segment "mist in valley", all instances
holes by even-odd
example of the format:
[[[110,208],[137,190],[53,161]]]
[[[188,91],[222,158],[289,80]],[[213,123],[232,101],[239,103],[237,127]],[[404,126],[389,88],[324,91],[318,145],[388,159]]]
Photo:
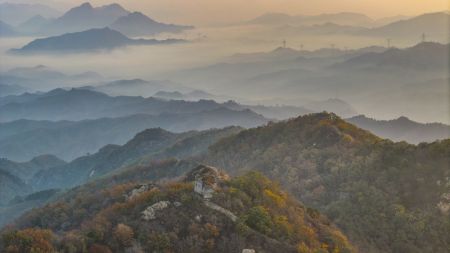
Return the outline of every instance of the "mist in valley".
[[[2,38],[1,49],[1,72],[20,67],[30,67],[42,65],[69,75],[74,75],[85,72],[95,72],[102,76],[102,80],[82,80],[66,82],[42,82],[26,84],[28,89],[35,91],[46,91],[60,87],[77,87],[89,85],[98,85],[102,82],[125,79],[162,80],[175,82],[181,86],[203,90],[210,93],[229,97],[244,102],[254,104],[282,104],[299,106],[314,100],[341,99],[353,105],[359,113],[381,119],[390,119],[404,115],[421,122],[438,122],[449,123],[448,114],[448,72],[443,69],[427,71],[419,77],[413,76],[415,70],[400,70],[396,73],[378,76],[373,73],[365,74],[358,70],[347,70],[335,78],[329,67],[357,55],[338,58],[338,54],[344,55],[346,51],[369,47],[380,47],[377,52],[387,50],[387,39],[352,35],[316,35],[290,34],[278,35],[273,29],[254,25],[236,25],[228,27],[199,28],[180,34],[159,36],[159,38],[174,37],[188,39],[188,43],[173,45],[135,46],[97,52],[39,54],[33,55],[14,55],[7,52],[12,48],[19,48],[34,39],[33,37],[15,38]],[[296,50],[297,53],[267,60],[246,58],[245,54],[258,53],[270,53],[283,47],[283,41],[286,41],[285,49]],[[390,46],[402,49],[414,46],[422,41],[421,33],[417,33],[417,38],[409,39],[391,39]],[[321,49],[339,50],[344,52],[325,55],[305,55],[306,59],[298,60],[302,55],[300,51],[313,51]],[[442,31],[443,36],[427,37],[426,40],[445,44],[446,31]],[[143,90],[134,93],[148,96],[153,95]],[[430,89],[424,88],[429,82],[434,88]],[[238,54],[242,54],[241,59],[236,59]],[[413,72],[411,77],[407,71]],[[300,71],[306,71],[302,76]]]

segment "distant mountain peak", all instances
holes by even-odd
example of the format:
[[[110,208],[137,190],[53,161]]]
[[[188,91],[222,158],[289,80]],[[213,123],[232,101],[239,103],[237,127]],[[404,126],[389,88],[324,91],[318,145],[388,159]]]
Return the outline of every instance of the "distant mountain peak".
[[[111,3],[113,4],[105,5],[98,8],[103,8],[107,9],[105,8],[116,9],[125,10],[120,4],[116,3]]]
[[[152,19],[144,14],[140,12],[133,12],[119,18],[113,23],[110,26],[114,29],[128,36],[133,36],[152,35],[165,32],[170,33],[178,33],[182,31],[187,29],[191,29],[193,27],[187,26],[161,23]]]
[[[404,116],[400,116],[397,120],[402,121],[411,121],[408,117]]]
[[[159,127],[155,128],[153,128],[147,129],[135,135],[135,137],[133,138],[124,145],[129,146],[134,146],[142,144],[142,143],[146,143],[154,141],[163,140],[167,140],[172,138],[176,136],[177,135],[173,133],[163,129]]]
[[[105,26],[104,28],[94,28],[80,32],[68,33],[59,36],[55,36],[34,40],[23,47],[19,49],[11,49],[9,53],[33,53],[56,52],[71,52],[73,53],[89,51],[108,50],[134,45],[147,45],[170,44],[184,42],[186,40],[172,39],[161,40],[149,39],[131,39],[124,35],[120,32]]]
[[[129,14],[130,17],[138,17],[147,19],[151,19],[149,17],[140,12],[136,11]]]
[[[78,8],[85,8],[92,9],[93,8],[91,4],[88,2],[84,2],[86,3],[82,3]]]

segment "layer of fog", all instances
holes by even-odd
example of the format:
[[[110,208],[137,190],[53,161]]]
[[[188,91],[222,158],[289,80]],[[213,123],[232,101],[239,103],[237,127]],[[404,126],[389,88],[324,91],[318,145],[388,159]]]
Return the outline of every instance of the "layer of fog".
[[[94,53],[20,56],[8,54],[7,50],[23,46],[34,38],[0,39],[0,72],[17,67],[29,67],[37,65],[45,65],[68,74],[75,74],[87,71],[95,71],[106,77],[108,80],[141,78],[147,80],[156,80],[167,79],[172,80],[172,76],[182,70],[206,66],[222,62],[236,53],[242,53],[271,51],[282,45],[282,41],[286,40],[287,46],[296,49],[303,45],[303,50],[312,50],[333,47],[343,49],[360,48],[370,46],[386,46],[386,41],[381,38],[372,38],[357,36],[336,35],[328,36],[289,36],[279,37],[273,34],[273,27],[246,26],[222,27],[198,29],[172,37],[183,38],[193,41],[185,44],[129,47],[106,52]],[[323,100],[332,97],[342,98],[353,105],[360,113],[380,119],[389,119],[404,115],[421,122],[439,122],[450,123],[448,99],[442,98],[442,94],[449,94],[448,87],[435,92],[441,97],[437,99],[430,98],[431,104],[420,106],[410,100],[411,96],[406,97],[403,101],[400,95],[390,99],[382,94],[376,99],[353,95],[351,90],[330,90],[328,94],[299,94],[282,92],[269,94],[262,94],[256,89],[250,92],[242,92],[234,87],[225,87],[212,83],[183,83],[183,80],[175,80],[183,85],[193,88],[200,89],[219,95],[224,95],[236,97],[248,103],[287,104],[300,105],[312,100]],[[391,45],[401,48],[416,45],[420,40],[419,35],[417,40],[393,40]],[[441,38],[427,38],[444,43],[449,43]],[[81,83],[77,86],[88,85]],[[386,94],[393,92],[386,90]],[[444,72],[442,78],[446,78]],[[401,94],[403,91],[395,91]],[[222,83],[222,79],[217,82]],[[276,88],[276,84],[271,84]]]

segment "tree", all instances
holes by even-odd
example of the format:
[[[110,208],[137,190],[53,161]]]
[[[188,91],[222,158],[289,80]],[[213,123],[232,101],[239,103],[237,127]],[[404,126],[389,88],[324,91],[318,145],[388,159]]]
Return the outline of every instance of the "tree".
[[[5,245],[6,253],[51,253],[55,252],[52,242],[54,239],[54,235],[50,230],[36,229],[31,228],[19,231],[14,231],[7,233],[3,236],[3,242]]]
[[[116,239],[121,246],[124,247],[129,247],[132,245],[134,234],[134,232],[132,228],[124,224],[118,224],[115,228],[113,234]]]
[[[265,234],[269,234],[271,231],[272,223],[271,218],[268,212],[264,207],[260,206],[255,206],[250,209],[247,214],[246,220],[246,224],[250,227],[260,232]]]
[[[93,244],[89,249],[89,253],[112,253],[112,251],[107,246],[98,244]]]

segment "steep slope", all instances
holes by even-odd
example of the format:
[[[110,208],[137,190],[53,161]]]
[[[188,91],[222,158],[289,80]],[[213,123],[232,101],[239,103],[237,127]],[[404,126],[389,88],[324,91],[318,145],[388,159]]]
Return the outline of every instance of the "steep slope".
[[[362,252],[446,252],[450,245],[450,239],[445,231],[450,229],[448,217],[450,204],[448,198],[449,188],[450,140],[414,146],[406,143],[394,143],[377,137],[348,123],[332,114],[321,113],[309,115],[263,127],[243,131],[236,135],[222,140],[211,147],[209,153],[204,159],[205,163],[224,168],[232,174],[240,174],[246,171],[256,169],[278,181],[303,202],[323,212],[339,225],[352,241],[356,243]]]
[[[236,178],[230,179],[215,168],[200,166],[187,174],[182,181],[163,184],[148,184],[145,177],[140,177],[139,180],[122,184],[107,179],[81,187],[62,196],[59,201],[33,211],[19,219],[14,226],[18,230],[3,231],[3,249],[10,247],[20,247],[21,252],[29,252],[30,247],[52,250],[70,248],[77,252],[87,249],[91,252],[102,250],[106,252],[125,252],[129,251],[146,252],[164,251],[179,252],[241,252],[245,249],[268,252],[353,252],[352,248],[345,236],[324,217],[314,210],[305,207],[280,189],[277,185],[258,173],[252,173]],[[205,200],[198,191],[194,191],[194,179],[196,184],[202,182],[211,186],[214,193],[211,199]],[[164,171],[171,167],[176,167],[179,162],[170,161],[154,166],[154,170]],[[31,235],[31,245],[25,246],[20,244],[22,234]],[[40,235],[44,235],[40,245],[33,240]],[[56,239],[52,233],[59,233],[61,239]],[[114,177],[120,179],[121,174]],[[84,207],[89,207],[88,213]]]
[[[13,194],[20,194],[17,195],[7,203],[4,205],[0,205],[0,228],[11,222],[15,219],[19,217],[24,213],[30,210],[41,206],[54,199],[58,195],[59,191],[52,189],[39,192],[29,193],[33,191],[24,192],[20,190],[27,189],[27,186],[19,188],[19,191],[15,190]]]
[[[240,128],[232,127],[228,128],[198,132],[194,131],[177,134],[166,131],[160,128],[148,129],[138,134],[132,139],[122,146],[114,145],[107,145],[94,154],[81,157],[65,165],[54,167],[37,174],[31,182],[34,189],[41,190],[55,188],[69,188],[103,176],[124,167],[134,164],[144,157],[150,157],[160,159],[175,157],[178,158],[183,158],[205,152],[210,144],[216,141],[220,138],[232,135],[241,130]]]
[[[428,123],[426,124],[413,121],[405,117],[401,117],[393,120],[378,120],[367,117],[363,115],[359,115],[345,120],[359,127],[370,131],[379,136],[390,139],[394,141],[406,141],[410,143],[417,144],[424,142],[432,142],[437,140],[450,139],[450,126],[438,123]]]
[[[0,169],[11,174],[12,175],[19,178],[23,181],[27,183],[37,172],[43,171],[56,166],[60,166],[66,164],[66,162],[54,156],[50,155],[40,155],[42,156],[35,157],[29,161],[25,162],[16,162],[8,160],[9,159],[0,158]]]
[[[127,37],[119,32],[106,27],[107,28],[98,28],[86,30],[80,32],[68,33],[58,36],[44,38],[31,41],[31,42],[19,49],[13,49],[9,52],[16,53],[25,53],[74,52],[85,52],[103,50],[111,50],[117,48],[134,45],[149,45],[168,44],[184,42],[183,40],[173,39],[160,40],[150,39],[131,39]]]
[[[118,18],[115,22],[110,25],[111,28],[131,37],[140,36],[145,36],[154,35],[160,33],[178,33],[188,29],[194,28],[190,26],[185,26],[170,24],[161,23],[154,20],[139,12],[134,12],[125,16]]]
[[[26,162],[14,162],[0,157],[0,226],[8,221],[10,217],[16,217],[26,210],[23,202],[22,204],[16,203],[13,204],[10,202],[19,200],[22,196],[33,193],[34,189],[31,187],[32,182],[30,182],[31,178],[39,172],[44,171],[50,168],[63,165],[66,163],[54,156],[47,155],[43,155]],[[10,204],[16,207],[11,209]]]
[[[31,191],[31,188],[25,184],[26,183],[19,178],[0,168],[0,206],[2,206],[6,204],[16,196],[28,193]]]

